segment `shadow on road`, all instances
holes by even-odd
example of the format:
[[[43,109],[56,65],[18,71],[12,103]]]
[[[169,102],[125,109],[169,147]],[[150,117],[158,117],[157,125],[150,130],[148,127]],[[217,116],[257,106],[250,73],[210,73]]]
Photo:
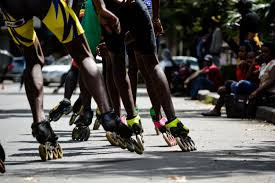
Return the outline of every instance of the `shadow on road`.
[[[186,176],[190,179],[199,179],[223,177],[245,174],[250,174],[252,175],[275,171],[275,154],[269,152],[273,152],[275,147],[275,141],[266,141],[257,146],[250,147],[244,146],[238,147],[238,150],[233,150],[211,151],[185,153],[177,151],[178,152],[170,152],[146,151],[144,157],[140,156],[137,158],[112,158],[111,154],[118,153],[120,152],[105,152],[110,154],[110,158],[92,159],[86,159],[82,161],[61,161],[63,160],[44,162],[47,164],[65,165],[67,166],[56,168],[38,168],[20,170],[14,174],[17,176],[46,176],[50,175],[55,176],[70,176],[70,175],[82,177],[107,176],[120,176],[147,177]],[[64,149],[66,152],[66,156],[72,157],[82,155],[96,155],[99,149],[110,147],[92,148],[86,148],[77,147],[70,149],[71,148]],[[34,164],[40,161],[12,162],[7,161],[7,166],[22,164]],[[79,153],[70,153],[69,150],[82,151]],[[22,154],[22,156],[28,156],[34,154]]]

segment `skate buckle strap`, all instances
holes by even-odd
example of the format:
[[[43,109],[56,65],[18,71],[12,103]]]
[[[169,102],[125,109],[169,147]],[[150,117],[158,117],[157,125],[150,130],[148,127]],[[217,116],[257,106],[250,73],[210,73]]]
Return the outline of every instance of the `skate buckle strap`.
[[[158,122],[154,122],[154,126],[159,129],[163,126],[159,123],[161,122],[156,121]]]
[[[141,119],[139,115],[136,115],[135,117],[129,120],[127,120],[127,124],[131,126],[133,126],[135,124],[139,124],[140,119]]]
[[[65,98],[61,101],[64,101],[68,103],[72,103],[71,102],[69,99]]]
[[[178,123],[182,123],[181,122],[177,117],[176,119],[170,122],[165,124],[165,127],[168,129],[175,127],[177,127]],[[184,129],[189,131],[189,130],[186,126],[182,124],[182,125]]]

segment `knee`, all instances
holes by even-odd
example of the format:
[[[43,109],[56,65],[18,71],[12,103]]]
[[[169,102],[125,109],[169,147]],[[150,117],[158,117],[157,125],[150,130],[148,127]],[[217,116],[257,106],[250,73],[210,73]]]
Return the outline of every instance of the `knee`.
[[[217,93],[220,95],[222,95],[226,93],[226,91],[227,91],[225,86],[221,86],[220,88],[219,86]]]

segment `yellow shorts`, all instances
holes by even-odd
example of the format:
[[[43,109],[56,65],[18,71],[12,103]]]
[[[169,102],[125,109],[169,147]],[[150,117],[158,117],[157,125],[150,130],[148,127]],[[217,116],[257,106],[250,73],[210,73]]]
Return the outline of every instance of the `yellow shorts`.
[[[68,6],[64,0],[58,0],[57,3],[52,2],[48,11],[46,15],[42,20],[42,21],[46,26],[58,39],[62,43],[68,43],[72,41],[76,37],[84,33],[84,31],[77,17],[72,9]],[[21,46],[25,46],[29,47],[33,44],[36,38],[36,34],[33,25],[33,18],[22,18],[16,19],[11,16],[8,12],[3,12],[5,22],[9,32],[13,40],[17,45]]]

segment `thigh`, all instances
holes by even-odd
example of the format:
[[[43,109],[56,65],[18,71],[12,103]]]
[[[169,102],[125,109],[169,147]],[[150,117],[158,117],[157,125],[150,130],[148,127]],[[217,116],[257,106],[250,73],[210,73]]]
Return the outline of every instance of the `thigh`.
[[[52,1],[49,9],[45,17],[43,17],[42,21],[46,26],[58,39],[61,43],[68,43],[72,41],[75,38],[84,33],[84,31],[77,17],[72,9],[68,6],[64,0],[54,0],[56,1]]]
[[[127,14],[129,15],[127,22],[128,26],[128,28],[132,34],[135,39],[135,43],[134,43],[137,50],[144,54],[151,54],[156,52],[156,40],[152,23],[149,13],[147,8],[142,1],[138,0],[136,0],[136,2],[131,5],[127,10]]]
[[[33,21],[32,17],[26,18],[22,16],[23,17],[17,17],[15,18],[12,16],[7,12],[4,11],[2,12],[5,23],[7,25],[8,29],[8,31],[12,40],[20,47],[23,46],[28,47],[34,44],[36,37],[36,33],[33,26]]]

